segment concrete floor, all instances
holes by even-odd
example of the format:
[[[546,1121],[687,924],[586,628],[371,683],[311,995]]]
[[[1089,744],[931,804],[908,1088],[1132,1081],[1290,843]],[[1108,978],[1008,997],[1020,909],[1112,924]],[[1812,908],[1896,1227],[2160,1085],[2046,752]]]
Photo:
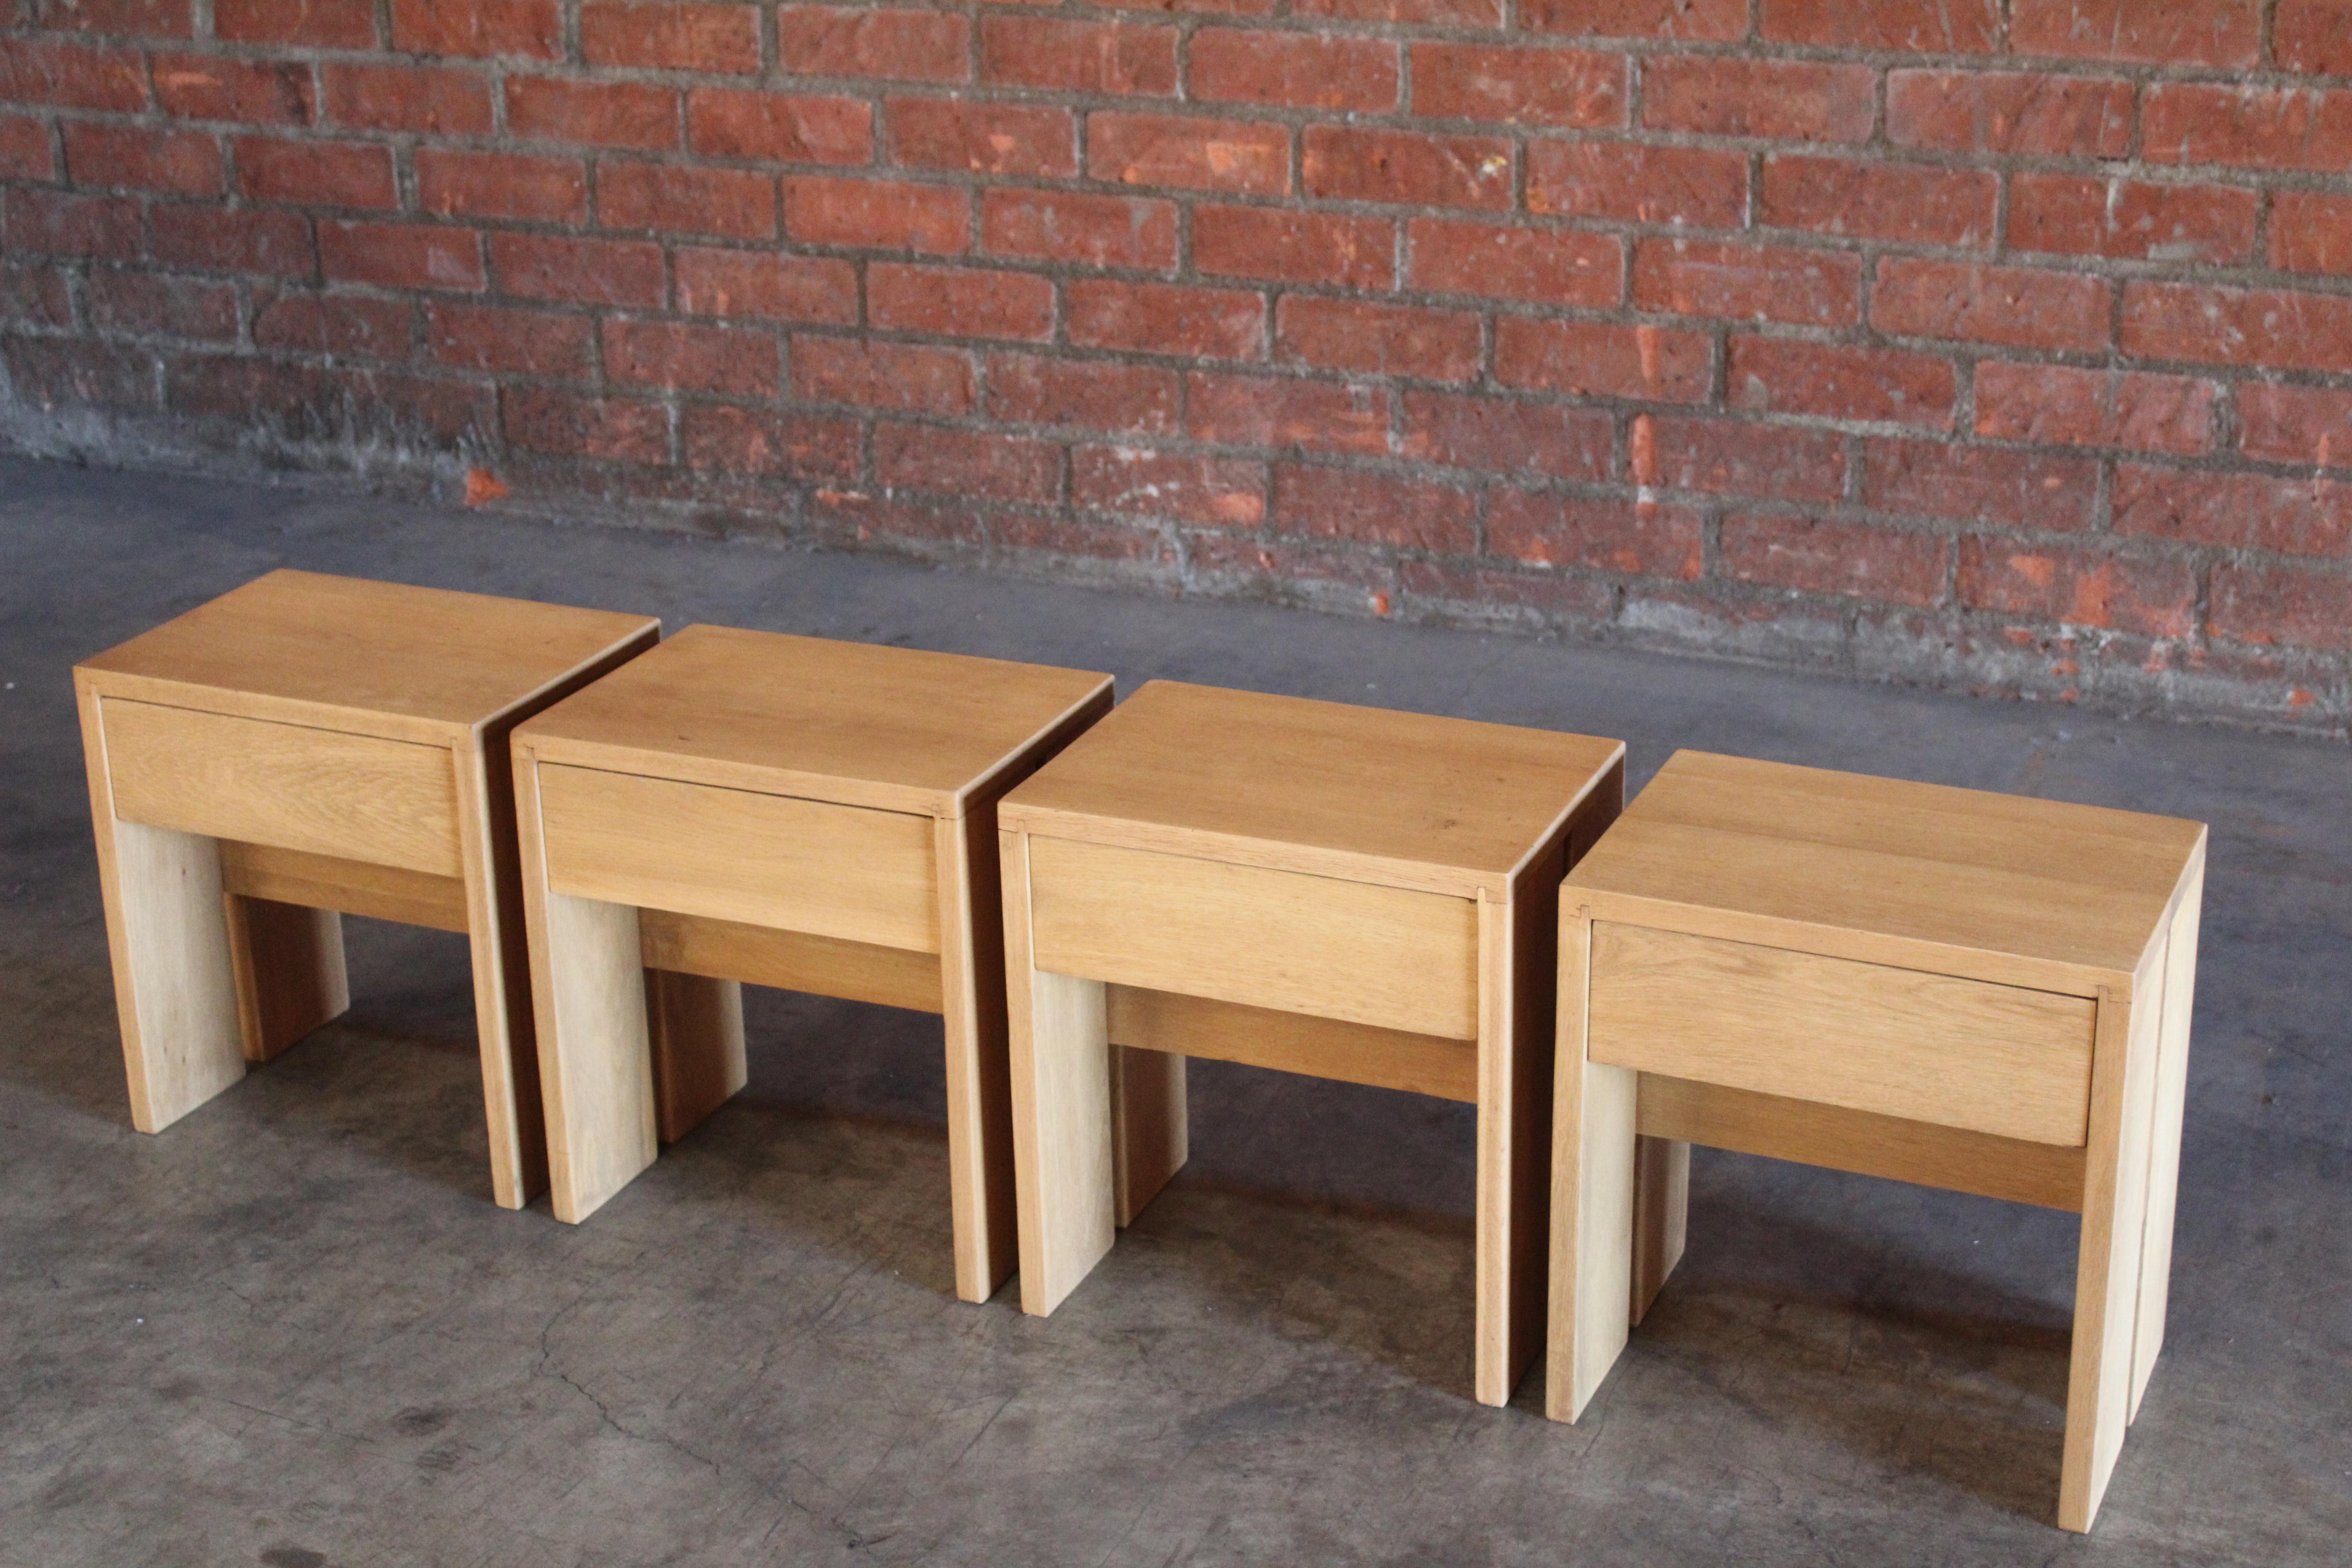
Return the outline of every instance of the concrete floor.
[[[1706,663],[946,574],[878,561],[481,520],[374,501],[0,461],[0,1562],[6,1564],[705,1565],[839,1561],[992,1563],[2343,1563],[2352,1514],[2352,761],[2341,746],[1872,688]],[[2053,1529],[2076,1223],[2071,1216],[1721,1153],[1696,1156],[1690,1255],[1581,1425],[1543,1421],[1537,1373],[1506,1411],[1469,1402],[1471,1122],[1466,1107],[1196,1062],[1192,1163],[1051,1321],[951,1299],[938,1024],[928,1017],[754,992],[751,1087],[582,1228],[489,1205],[464,952],[458,938],[353,921],[353,1012],[158,1138],[129,1128],[68,672],[70,663],[278,563],[809,633],[1185,679],[1614,735],[1630,742],[1636,784],[1681,744],[2191,816],[2214,825],[2168,1345],[2090,1540]]]

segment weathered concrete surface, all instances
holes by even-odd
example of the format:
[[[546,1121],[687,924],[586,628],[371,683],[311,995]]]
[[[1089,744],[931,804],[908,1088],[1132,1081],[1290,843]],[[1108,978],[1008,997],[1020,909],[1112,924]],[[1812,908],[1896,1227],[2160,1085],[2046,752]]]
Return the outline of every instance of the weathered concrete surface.
[[[1137,1565],[1190,1563],[2340,1564],[2352,1522],[2352,757],[2340,746],[1948,698],[1657,658],[953,575],[877,562],[502,522],[352,500],[0,461],[0,1564],[492,1565],[873,1562]],[[811,633],[1170,676],[1622,736],[1642,779],[1681,744],[2202,817],[2215,825],[2168,1347],[2090,1541],[2053,1530],[2075,1222],[2068,1216],[1719,1153],[1697,1156],[1691,1254],[1583,1425],[1544,1422],[1535,1377],[1503,1412],[1469,1402],[1471,1122],[1464,1108],[1213,1064],[1193,1065],[1194,1162],[1053,1321],[951,1300],[937,1024],[880,1009],[756,992],[751,1088],[582,1228],[489,1205],[462,944],[438,934],[353,921],[353,1013],[158,1138],[128,1126],[67,668],[73,660],[280,563]]]

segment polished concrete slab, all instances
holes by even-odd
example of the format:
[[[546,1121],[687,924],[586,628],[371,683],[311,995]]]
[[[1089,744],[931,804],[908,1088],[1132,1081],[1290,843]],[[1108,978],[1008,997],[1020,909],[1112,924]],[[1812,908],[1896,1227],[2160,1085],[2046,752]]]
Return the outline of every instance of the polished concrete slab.
[[[2352,758],[2341,745],[1948,697],[1612,651],[957,575],[871,559],[480,519],[357,499],[0,461],[0,1564],[521,1567],[840,1562],[1026,1564],[2341,1564],[2352,1516]],[[2072,1216],[1705,1151],[1696,1159],[1690,1254],[1583,1424],[1543,1421],[1538,1375],[1504,1411],[1469,1401],[1472,1126],[1467,1107],[1195,1062],[1192,1163],[1052,1321],[952,1300],[937,1021],[846,1003],[753,993],[751,1087],[582,1228],[489,1205],[463,942],[354,921],[352,1013],[157,1138],[129,1127],[68,672],[71,662],[278,563],[829,636],[1164,676],[1608,734],[1630,742],[1636,784],[1681,745],[2193,816],[2214,825],[2168,1348],[2090,1540],[2053,1530],[2076,1222]]]

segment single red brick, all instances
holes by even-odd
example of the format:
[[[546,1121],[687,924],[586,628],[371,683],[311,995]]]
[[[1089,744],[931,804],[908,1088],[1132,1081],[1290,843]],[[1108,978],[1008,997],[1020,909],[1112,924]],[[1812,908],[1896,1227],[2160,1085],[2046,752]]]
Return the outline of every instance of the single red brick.
[[[1478,501],[1475,490],[1385,475],[1290,463],[1278,464],[1274,470],[1273,526],[1284,533],[1410,550],[1466,555],[1477,548]]]
[[[785,70],[803,76],[886,79],[902,80],[961,81],[968,79],[971,51],[970,23],[962,14],[923,10],[786,5],[779,10],[777,23],[780,61]]]
[[[604,160],[599,164],[597,205],[600,220],[605,227],[749,239],[772,238],[777,224],[773,177],[747,171]]]
[[[2231,549],[2254,549],[2289,554],[2336,557],[2352,551],[2352,489],[2324,477],[2281,478],[2261,473],[2179,469],[2123,461],[2116,464],[2111,506],[2116,532]]]
[[[1266,337],[1265,297],[1253,291],[1170,284],[1073,279],[1066,287],[1069,341],[1084,346],[1191,357],[1253,359],[1264,357]]]
[[[2040,531],[2075,531],[2090,527],[2099,469],[2095,459],[1928,441],[1871,440],[1865,444],[1863,492],[1864,502],[1877,509]]]
[[[432,356],[440,363],[480,371],[579,378],[587,376],[592,362],[593,322],[587,316],[467,303],[436,302],[426,308],[426,339]]]
[[[1180,385],[1175,372],[1150,366],[1097,361],[1080,361],[1024,354],[992,355],[987,365],[986,406],[990,417],[1010,423],[1072,426],[1140,434],[1172,435],[1177,430]]]
[[[1259,526],[1265,519],[1268,466],[1259,461],[1223,457],[1171,453],[1122,446],[1074,447],[1071,465],[1072,500],[1078,507],[1156,517],[1221,528],[1248,529]]]
[[[1489,491],[1486,522],[1489,552],[1499,557],[1540,565],[1696,580],[1704,565],[1703,520],[1687,508],[1612,500],[1582,499],[1498,488]]]
[[[157,356],[148,348],[89,340],[12,337],[0,339],[0,363],[5,363],[16,399],[27,405],[47,409],[64,405],[91,405],[151,410],[157,405]]]
[[[780,387],[780,356],[777,340],[766,331],[668,321],[607,319],[603,324],[602,340],[605,374],[612,382],[758,398],[774,398]]]
[[[1837,419],[1891,422],[1949,428],[1957,395],[1957,375],[1951,362],[1938,356],[1883,348],[1741,335],[1732,339],[1727,378],[1728,402],[1734,406],[1758,412],[1806,415]]]
[[[410,301],[352,294],[325,294],[308,290],[257,298],[252,336],[257,346],[348,358],[405,359],[412,355],[415,310]]]
[[[886,422],[877,426],[874,437],[875,477],[883,486],[1019,501],[1053,502],[1061,497],[1062,448],[1048,440],[994,433]]]
[[[391,151],[383,146],[317,141],[282,141],[243,137],[234,143],[238,191],[249,199],[294,205],[383,209],[396,207],[399,200]]]
[[[212,135],[166,131],[146,126],[120,126],[69,121],[62,126],[68,174],[79,187],[126,187],[191,195],[217,195],[225,190],[224,160],[218,142]],[[49,147],[46,129],[35,121],[0,121],[0,125],[22,124],[40,133],[36,143],[42,166],[38,174],[25,176],[46,178]]]
[[[320,256],[329,280],[372,284],[386,288],[479,292],[486,287],[479,235],[471,229],[413,224],[352,221],[320,222],[318,230]]]
[[[751,74],[761,69],[759,7],[751,5],[699,3],[692,0],[589,0],[580,7],[580,36],[583,57],[590,65],[660,69],[691,70],[706,74]]]
[[[0,178],[47,182],[56,176],[57,170],[48,125],[45,121],[27,116],[0,114]],[[152,132],[142,131],[135,133],[142,146],[153,137]]]
[[[674,151],[680,145],[678,94],[671,89],[636,82],[593,82],[552,77],[513,75],[505,79],[507,119],[509,133],[520,138],[656,151]],[[711,96],[733,98],[739,94],[722,91]]]
[[[66,326],[71,324],[72,308],[66,270],[52,265],[0,264],[0,321],[50,326]]]
[[[1574,129],[1617,129],[1627,124],[1626,56],[1574,49],[1425,42],[1412,47],[1413,112],[1422,117]]]
[[[2215,566],[2212,575],[2208,625],[2212,636],[2265,647],[2280,645],[2334,651],[2352,647],[2352,577],[2281,567],[2247,566],[2225,563]]]
[[[1282,359],[1323,368],[1440,381],[1467,382],[1477,378],[1483,352],[1479,319],[1473,313],[1290,293],[1281,300],[1276,315],[1276,342]]]
[[[982,247],[992,253],[1110,267],[1166,269],[1174,266],[1177,255],[1176,210],[1172,203],[1150,198],[1130,198],[1060,191],[992,188],[983,191],[981,225]]]
[[[5,192],[8,252],[96,257],[126,261],[141,254],[142,216],[140,203],[127,198],[77,195],[38,188],[18,187]]]
[[[248,44],[270,44],[316,48],[372,49],[378,47],[374,0],[214,0],[214,36],[224,41]]]
[[[1931,605],[1942,600],[1949,556],[1948,542],[1938,536],[1807,517],[1737,513],[1725,516],[1720,528],[1720,553],[1727,574],[1737,580],[1811,593],[1844,595],[1918,606]]]
[[[1496,320],[1495,379],[1505,386],[1576,395],[1594,395],[1670,402],[1697,403],[1707,398],[1712,380],[1711,342],[1706,334],[1646,325],[1634,326],[1502,316]]]
[[[811,401],[845,403],[885,410],[947,416],[969,415],[973,405],[973,374],[970,355],[961,351],[858,340],[796,336],[793,339],[790,363],[792,395]]]
[[[1416,219],[1409,225],[1409,283],[1413,287],[1433,291],[1485,295],[1559,306],[1606,308],[1619,304],[1622,295],[1623,269],[1621,242],[1613,237],[1582,232],[1522,228],[1439,219]]]
[[[989,542],[1000,551],[1043,553],[1064,558],[1075,556],[1171,569],[1177,564],[1173,546],[1159,530],[1137,527],[1123,520],[1101,521],[1060,512],[1007,511],[991,515],[988,528]]]
[[[2012,0],[2009,43],[2011,53],[2161,64],[2242,68],[2255,65],[2260,52],[2260,0]]]
[[[1873,324],[1886,333],[2084,352],[2103,351],[2109,343],[2110,285],[2103,279],[2072,274],[1887,257],[1880,261],[1871,310]]]
[[[1530,212],[1629,222],[1684,225],[1698,227],[1738,228],[1743,225],[1748,197],[1748,159],[1744,154],[1724,150],[1603,142],[1534,141],[1527,148],[1528,203]]]
[[[2352,391],[2249,382],[2237,387],[2240,447],[2250,457],[2326,468],[2352,468]]]
[[[151,215],[151,238],[155,259],[168,266],[310,279],[317,275],[317,261],[310,218],[299,213],[249,208],[226,209],[207,204],[160,204]]]
[[[688,97],[689,145],[702,156],[772,162],[861,165],[873,160],[873,108],[862,100],[725,89],[696,89]]]
[[[980,77],[984,83],[1120,97],[1172,96],[1177,85],[1176,29],[1172,26],[1066,20],[1035,16],[992,16],[982,19]]]
[[[1861,259],[1852,253],[1722,243],[1678,238],[1641,240],[1636,246],[1630,293],[1637,309],[1660,312],[1815,325],[1850,325],[1861,321]]]
[[[315,119],[312,78],[308,65],[206,56],[158,56],[152,68],[157,103],[167,112],[181,118],[236,122],[243,125],[308,125]]]
[[[1055,178],[1076,174],[1076,121],[1068,110],[1056,108],[948,100],[893,99],[886,103],[892,160],[903,165],[983,174]]]
[[[1772,153],[1764,160],[1759,220],[1768,226],[1803,228],[1835,235],[1910,243],[1976,247],[1990,247],[1994,234],[1998,178],[1991,171],[1962,170],[1917,164]]]
[[[2133,280],[2126,285],[2122,332],[2124,353],[2133,357],[2338,373],[2352,361],[2352,297],[2272,289],[2243,289]]]
[[[484,58],[503,56],[555,58],[562,55],[562,20],[557,0],[469,0],[454,5],[446,0],[390,0],[393,47],[404,53]]]
[[[1034,274],[877,262],[869,265],[866,279],[868,322],[877,329],[951,336],[1044,341],[1053,336],[1054,289],[1051,279]]]
[[[2230,263],[2246,259],[2252,253],[2258,193],[2237,187],[2163,184],[2061,174],[2021,173],[2012,174],[2009,244],[2012,249],[2095,255],[2173,262]]]
[[[1507,208],[1512,205],[1512,143],[1500,138],[1426,135],[1419,132],[1314,124],[1304,132],[1303,179],[1307,195],[1323,198],[1441,206]]]
[[[2065,626],[2125,631],[2157,637],[2184,637],[2194,628],[2195,574],[2186,563],[2030,544],[2009,539],[1969,536],[1961,539],[1957,574],[1957,601],[1965,607],[2061,623]]]
[[[2352,165],[2352,90],[2259,89],[2252,86],[2165,82],[2150,86],[2142,110],[2142,156],[2151,163],[2311,170],[2332,174]]]
[[[1397,108],[1400,85],[1399,47],[1391,40],[1314,33],[1208,27],[1192,36],[1187,80],[1193,100],[1366,112],[1387,112]]]
[[[806,176],[787,178],[784,183],[786,237],[797,243],[949,254],[962,252],[969,245],[970,195],[961,187],[864,179]]]
[[[1195,373],[1187,376],[1187,431],[1194,439],[1223,445],[1386,455],[1391,399],[1385,389],[1329,382]]]
[[[663,302],[666,285],[662,249],[654,244],[496,232],[489,237],[490,253],[502,291],[511,295],[612,306],[658,308]]]
[[[142,110],[149,102],[144,58],[136,51],[102,49],[32,39],[0,37],[0,101],[15,106],[50,106],[125,111]]]
[[[782,255],[772,251],[679,247],[675,256],[678,310],[685,314],[732,319],[759,319],[853,326],[857,321],[857,282],[855,265],[842,259]]]
[[[190,0],[76,0],[66,5],[39,5],[33,0],[23,0],[21,21],[57,29],[177,38],[192,37],[194,30]],[[0,12],[0,23],[17,20],[19,16]]]
[[[1199,206],[1192,213],[1192,258],[1195,267],[1206,273],[1368,289],[1386,289],[1393,285],[1395,229],[1388,220],[1259,207]]]
[[[1609,478],[1614,437],[1614,419],[1604,410],[1573,407],[1552,403],[1434,391],[1407,390],[1402,394],[1402,436],[1399,454],[1416,461],[1483,472],[1594,481]]]
[[[168,407],[177,413],[249,425],[270,419],[296,426],[315,426],[340,416],[334,380],[320,368],[223,353],[193,353],[164,360]]]
[[[1087,116],[1088,173],[1094,179],[1137,184],[1284,195],[1290,193],[1289,131],[1280,124],[1117,111],[1098,111]]]
[[[2308,74],[2336,76],[2352,75],[2352,0],[2279,0],[2273,22],[2273,54],[2278,65],[2287,70]]]
[[[1900,69],[1888,73],[1885,125],[1889,140],[1901,146],[1967,153],[2118,159],[2128,154],[2136,89],[2128,80],[2038,73]]]
[[[1844,494],[1844,438],[1834,432],[1691,416],[1643,416],[1636,421],[1630,475],[1641,487],[1695,490],[1743,497],[1830,502]]]
[[[1518,11],[1521,26],[1534,30],[1607,37],[1655,37],[1684,41],[1733,41],[1746,37],[1748,22],[1747,0],[1526,0]]]
[[[860,429],[854,420],[777,415],[769,410],[699,403],[688,405],[681,412],[682,439],[686,463],[691,468],[835,485],[855,482],[860,468]]]
[[[117,271],[100,268],[91,270],[85,286],[91,327],[101,331],[217,341],[235,341],[238,331],[236,290],[228,283],[138,271]]]
[[[2273,195],[2269,233],[2270,265],[2282,270],[2344,275],[2352,273],[2352,196],[2312,192],[2282,191]]]
[[[1654,57],[1644,61],[1643,74],[1643,124],[1650,129],[1806,142],[1861,142],[1870,138],[1874,120],[1875,73],[1865,66],[1694,55]]]
[[[1978,365],[1975,399],[1978,434],[1998,438],[2049,444],[2121,447],[2193,456],[2211,449],[2220,386],[2214,382],[2190,377],[1987,361]],[[2259,389],[2249,385],[2241,392],[2243,396]]]
[[[434,215],[550,222],[577,226],[586,220],[587,200],[584,166],[577,159],[529,157],[497,153],[422,148],[415,153],[420,206]]]
[[[1838,48],[1939,53],[1991,53],[2000,47],[2000,0],[1873,0],[1859,5],[1842,0],[1761,0],[1759,37],[1766,41]]]
[[[472,70],[404,63],[394,66],[352,66],[330,63],[323,65],[322,121],[341,127],[443,136],[478,136],[489,134],[493,125],[492,100],[487,79]]]
[[[504,392],[504,428],[508,443],[523,450],[602,461],[649,465],[667,465],[669,456],[668,418],[661,404],[586,396],[546,388],[513,387]]]

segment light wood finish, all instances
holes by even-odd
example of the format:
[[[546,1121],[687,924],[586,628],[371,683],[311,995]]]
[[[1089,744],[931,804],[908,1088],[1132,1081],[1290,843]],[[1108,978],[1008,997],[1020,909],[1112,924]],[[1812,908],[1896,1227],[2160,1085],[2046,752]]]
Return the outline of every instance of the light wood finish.
[[[518,730],[513,752],[540,802],[546,895],[631,909],[657,1014],[651,1044],[700,1064],[725,1031],[666,1030],[657,1015],[673,977],[765,984],[934,1012],[941,1015],[957,1294],[985,1301],[1018,1265],[1005,967],[995,803],[1110,709],[1110,680],[1100,674],[699,626]],[[694,1071],[702,1092],[662,1100],[661,1131],[673,1139],[741,1082],[702,1065]],[[602,1119],[577,1086],[547,1122],[557,1145],[572,1137],[567,1118]],[[541,1040],[550,1060],[576,1046],[600,1060],[626,1044],[574,1033]],[[605,1195],[634,1175],[652,1151],[629,1148],[596,1178]],[[1170,1089],[1139,1093],[1130,1113],[1165,1123]],[[554,963],[545,984],[588,984]]]
[[[564,705],[561,717],[532,726],[531,743],[543,763],[576,764],[929,816],[961,816],[972,800],[993,797],[1035,767],[1038,744],[1065,731],[1073,714],[1108,708],[1108,678],[1097,674],[963,656],[696,625],[665,641],[657,661],[639,663]]]
[[[1007,802],[1003,823],[1041,837],[1073,839],[1469,898],[1507,892],[1515,875],[1622,755],[1620,743],[1597,738],[1154,680]]]
[[[450,749],[110,699],[103,705],[117,811],[127,818],[217,838],[246,840],[449,877],[462,874],[456,785]]]
[[[924,1012],[943,1012],[942,964],[929,954],[650,909],[639,910],[644,965],[647,968],[741,982]]]
[[[2084,1150],[2003,1137],[1685,1079],[1643,1075],[1636,1126],[1648,1139],[1693,1143],[2079,1213],[2084,1193]]]
[[[1633,1122],[1646,1159],[1676,1159],[1695,1142],[2079,1212],[2083,1215],[2059,1523],[2089,1530],[2162,1343],[2206,831],[2197,823],[1681,752],[1566,881],[1559,1114],[1556,1141],[1552,1415],[1573,1419],[1625,1338],[1609,1289],[1598,1284],[1616,1233],[1560,1227],[1559,1211],[1619,1213],[1624,1110],[1590,1092],[1573,1105],[1565,1066],[1577,1057],[1639,1072]],[[1650,1191],[1677,1213],[1643,1217],[1671,1253],[1682,1201],[1674,1181],[1649,1174]],[[1647,1240],[1635,1238],[1633,1318],[1645,1306]]]
[[[1113,1244],[1118,1209],[1112,1134],[1111,1062],[1104,983],[1036,969],[1031,927],[1030,844],[1024,834],[1000,832],[1001,872],[1007,977],[1010,1076],[1015,1155],[1021,1300],[1024,1313],[1047,1316],[1064,1300]]]
[[[467,928],[466,888],[462,877],[436,875],[270,846],[226,841],[220,845],[224,886],[231,894],[462,933]]]
[[[1685,1250],[1691,1144],[1668,1136],[1636,1136],[1633,1188],[1631,1324],[1640,1325]]]
[[[1481,1402],[1502,1405],[1543,1342],[1557,885],[1571,848],[1591,844],[1622,802],[1622,747],[1614,742],[1154,682],[1002,803],[1008,929],[1024,927],[1012,956],[1015,1123],[1022,1143],[1024,1309],[1046,1313],[1065,1298],[1183,1157],[1182,1144],[1132,1111],[1139,1082],[1181,1114],[1181,1071],[1141,1059],[1141,1048],[1205,1056],[1443,1095],[1478,1105],[1475,1316],[1471,1387]],[[1118,1139],[1104,1185],[1091,1152],[1098,1128]]]
[[[931,818],[571,766],[539,764],[550,886],[569,896],[648,907],[925,952],[939,952],[939,898]]]
[[[740,985],[739,982],[648,968],[646,972],[647,1022],[658,1140],[665,1143],[678,1141],[748,1083],[748,1068]]]
[[[1118,1228],[1129,1227],[1189,1159],[1189,1102],[1185,1073],[1190,1052],[1163,1052],[1113,1044],[1109,1051],[1111,1121],[1113,1130],[1114,1224]]]
[[[1223,1060],[1475,1104],[1478,1099],[1478,1054],[1475,1041],[1387,1029],[1287,1011],[1254,1007],[1175,993],[1112,984],[1108,998],[1109,1038],[1124,1047]]]
[[[1550,1217],[1552,1261],[1546,1408],[1552,1419],[1572,1421],[1580,1417],[1629,1337],[1636,1283],[1636,1113],[1638,1074],[1592,1060],[1587,1048],[1592,929],[1588,909],[1564,909],[1558,956],[1560,982],[1557,1020]]]
[[[650,646],[659,630],[652,619],[295,572],[275,572],[77,667],[106,892],[115,971],[136,1123],[152,1131],[235,1080],[217,1056],[215,997],[229,994],[244,1049],[266,1058],[341,1009],[345,983],[336,910],[466,931],[470,940],[495,1199],[509,1208],[524,1205],[546,1182],[505,742],[512,724]],[[124,870],[143,877],[168,844],[181,888],[170,903],[182,931],[166,941],[149,928],[154,891],[119,887]],[[190,907],[198,886],[210,888],[209,913]],[[143,847],[134,858],[114,853],[126,841]]]
[[[1150,989],[1190,992],[1220,1000],[1460,1040],[1478,1037],[1478,914],[1469,900],[1062,838],[1031,837],[1037,963],[1045,969]]]
[[[332,910],[226,893],[225,902],[244,1053],[248,1063],[266,1062],[347,1010],[351,1002],[339,912]]]
[[[2094,1005],[2084,999],[1607,921],[1597,921],[1591,1004],[1596,1058],[1617,1066],[2042,1143],[2079,1147],[2085,1138]]]

